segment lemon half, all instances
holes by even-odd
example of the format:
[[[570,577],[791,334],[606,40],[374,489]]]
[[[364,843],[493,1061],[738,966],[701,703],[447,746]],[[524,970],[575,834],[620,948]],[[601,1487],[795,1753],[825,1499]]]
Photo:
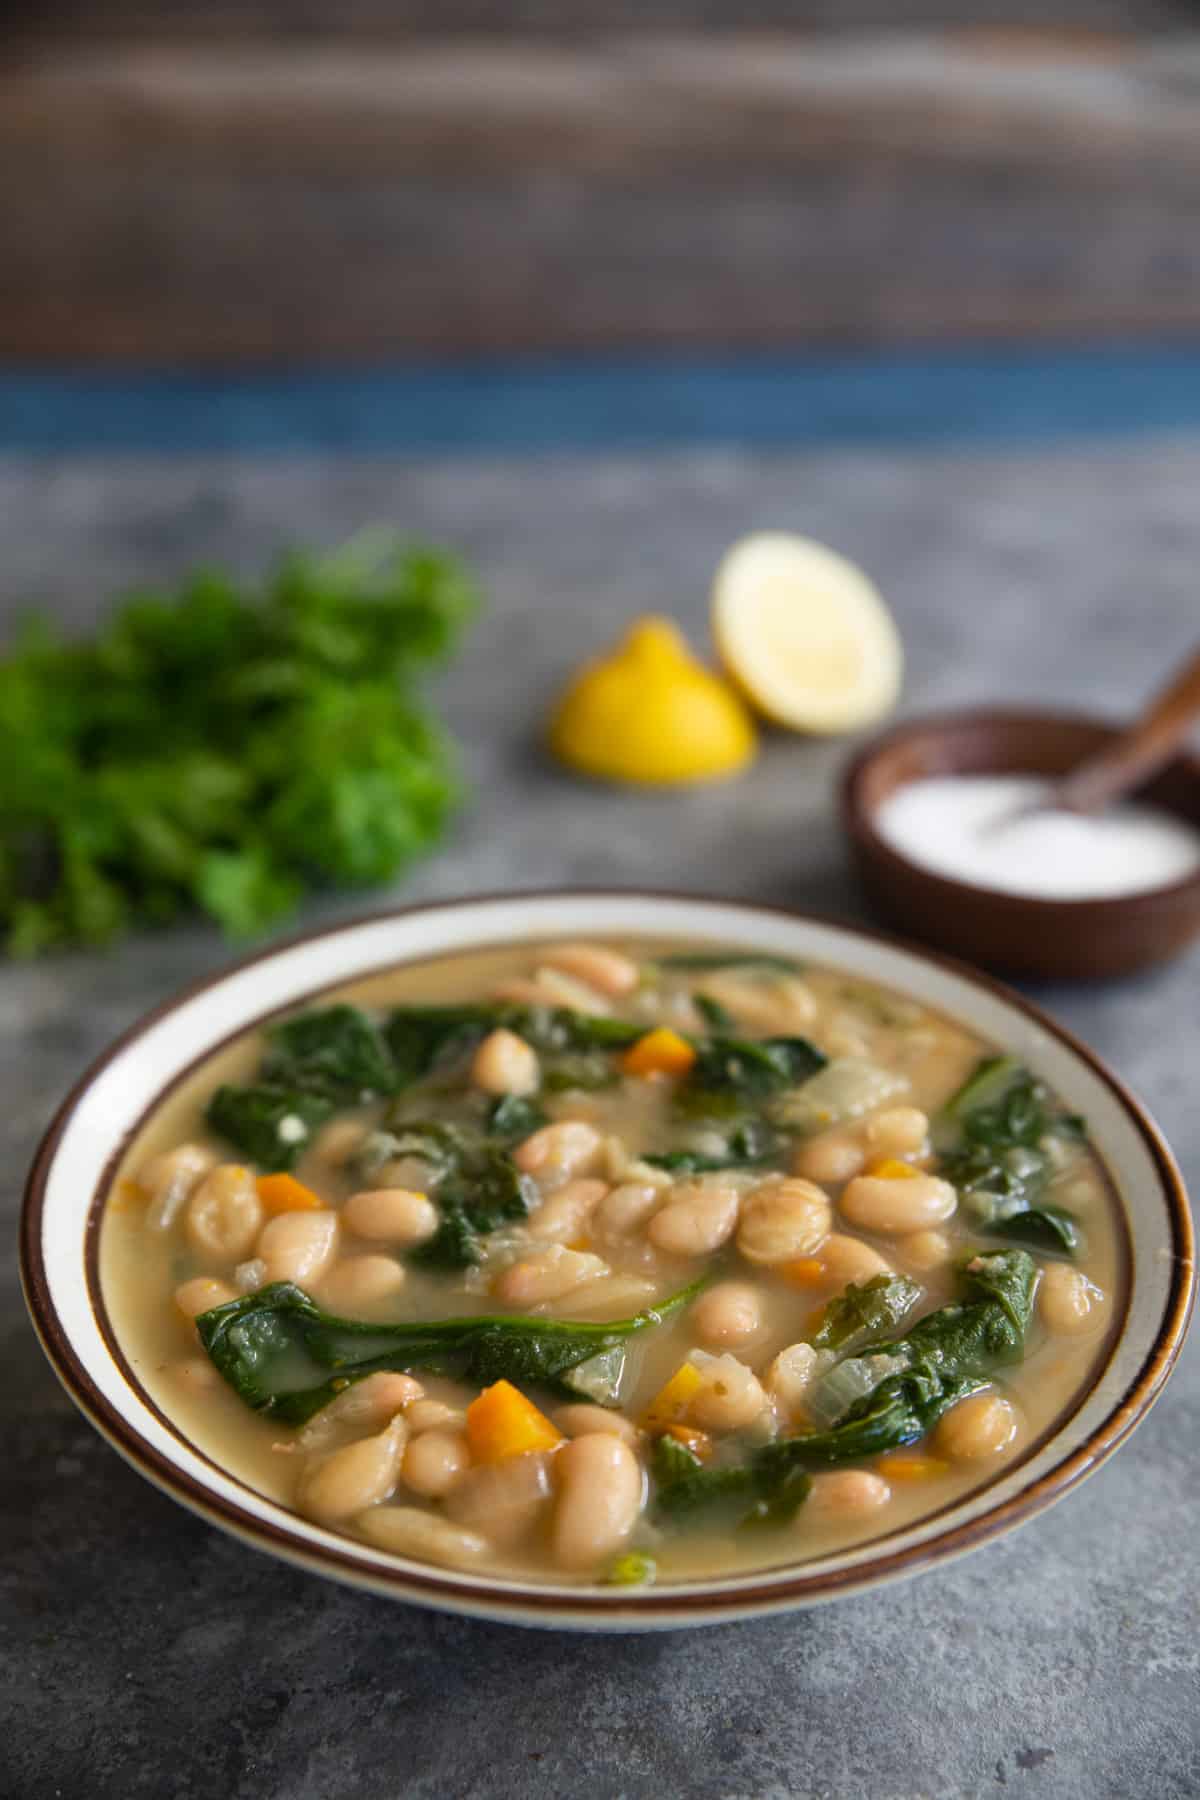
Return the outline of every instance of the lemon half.
[[[712,597],[713,630],[718,652],[729,675],[764,715],[782,726],[815,735],[854,731],[877,720],[894,706],[902,680],[903,652],[896,627],[880,593],[860,569],[829,547],[798,535],[764,532],[743,538],[729,550],[716,571]]]

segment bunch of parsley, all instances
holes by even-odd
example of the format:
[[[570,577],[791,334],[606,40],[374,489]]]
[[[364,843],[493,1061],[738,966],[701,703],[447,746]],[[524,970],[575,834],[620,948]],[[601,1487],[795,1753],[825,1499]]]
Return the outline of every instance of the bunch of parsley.
[[[68,944],[104,942],[137,925],[157,925],[199,907],[234,935],[250,934],[288,914],[311,885],[382,883],[436,840],[460,794],[451,742],[415,693],[422,669],[449,654],[474,606],[474,593],[459,566],[442,554],[364,536],[329,556],[288,554],[256,591],[216,572],[197,573],[175,597],[155,594],[128,599],[92,641],[66,643],[31,624],[0,668],[0,931],[11,954],[29,956]]]

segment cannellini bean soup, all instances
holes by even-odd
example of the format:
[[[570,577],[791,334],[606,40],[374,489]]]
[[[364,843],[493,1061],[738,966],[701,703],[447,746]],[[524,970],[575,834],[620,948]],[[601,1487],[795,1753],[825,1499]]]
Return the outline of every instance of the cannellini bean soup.
[[[1105,1349],[1125,1278],[1122,1222],[1086,1129],[1031,1070],[936,1012],[842,972],[684,943],[595,941],[478,951],[381,973],[242,1036],[188,1075],[139,1132],[108,1194],[101,1235],[101,1285],[113,1330],[135,1377],[185,1437],[238,1479],[322,1525],[408,1559],[522,1581],[637,1586],[796,1563],[890,1533],[954,1504],[1024,1456],[1085,1390]]]

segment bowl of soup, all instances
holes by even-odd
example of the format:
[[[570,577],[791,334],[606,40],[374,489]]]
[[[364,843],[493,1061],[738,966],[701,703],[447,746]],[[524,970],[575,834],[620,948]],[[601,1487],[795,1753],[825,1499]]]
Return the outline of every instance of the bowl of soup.
[[[81,1080],[50,1127],[30,1176],[22,1233],[26,1292],[43,1345],[72,1398],[131,1465],[210,1523],[299,1566],[408,1602],[515,1623],[620,1631],[716,1621],[808,1605],[917,1572],[998,1536],[1063,1496],[1119,1446],[1159,1394],[1182,1344],[1193,1297],[1191,1222],[1179,1172],[1150,1118],[1098,1058],[1020,997],[969,970],[865,931],[754,905],[661,895],[575,892],[478,899],[375,916],[285,943],[191,989],[129,1031]]]

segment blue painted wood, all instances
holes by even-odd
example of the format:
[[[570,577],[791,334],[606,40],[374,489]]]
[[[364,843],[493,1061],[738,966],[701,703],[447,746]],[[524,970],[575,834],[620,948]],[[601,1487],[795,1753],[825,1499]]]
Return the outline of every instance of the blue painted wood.
[[[813,358],[611,358],[500,362],[244,376],[162,372],[137,375],[20,368],[0,369],[0,449],[41,455],[90,450],[188,452],[532,453],[556,448],[615,449],[726,442],[756,446],[888,442],[1040,443],[1081,435],[1186,429],[1200,425],[1200,344],[1093,348],[1039,353],[906,353]]]

